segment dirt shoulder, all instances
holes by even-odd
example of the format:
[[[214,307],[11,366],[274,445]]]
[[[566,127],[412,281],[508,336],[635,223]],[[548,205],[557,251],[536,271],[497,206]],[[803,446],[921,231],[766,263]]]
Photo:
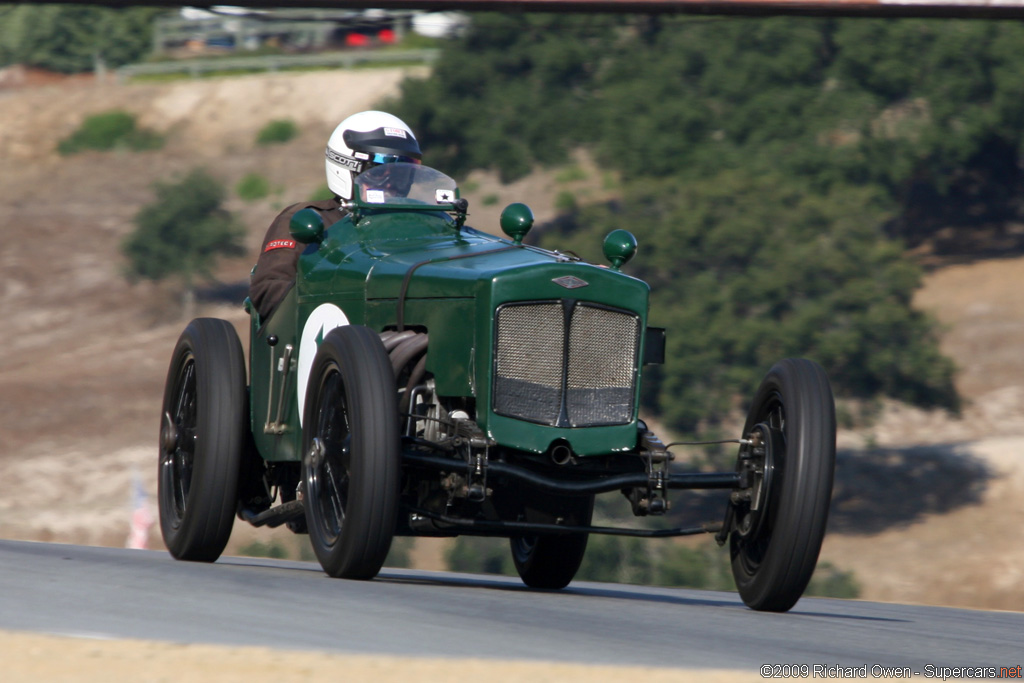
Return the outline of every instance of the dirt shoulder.
[[[0,631],[0,658],[4,663],[4,680],[13,683],[33,683],[44,680],[114,683],[134,683],[139,680],[187,682],[216,680],[222,683],[260,681],[286,682],[335,679],[343,672],[345,680],[381,682],[486,680],[492,683],[567,683],[605,681],[642,680],[648,683],[686,683],[690,681],[709,683],[743,683],[760,679],[756,674],[730,671],[706,670],[693,671],[647,667],[620,667],[498,660],[382,657],[273,650],[268,648],[192,645],[147,641],[120,641],[38,635]]]
[[[1024,547],[1019,522],[1024,514],[1024,326],[1024,257],[1009,257],[941,268],[927,275],[914,304],[933,315],[943,325],[942,348],[958,365],[957,386],[968,402],[959,418],[940,411],[928,412],[889,402],[873,427],[841,434],[840,444],[855,450],[852,457],[840,461],[836,484],[851,480],[842,469],[872,458],[871,446],[876,448],[874,479],[858,477],[861,498],[880,506],[891,505],[904,513],[879,530],[827,534],[821,558],[856,574],[865,599],[1024,611]],[[888,495],[872,497],[876,491],[886,491]]]

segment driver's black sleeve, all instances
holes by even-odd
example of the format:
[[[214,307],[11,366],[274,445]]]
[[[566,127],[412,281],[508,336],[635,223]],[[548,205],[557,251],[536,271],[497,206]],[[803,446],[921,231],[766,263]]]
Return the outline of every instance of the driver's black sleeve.
[[[289,226],[292,216],[301,209],[310,208],[317,210],[323,218],[325,226],[329,226],[341,219],[346,213],[340,206],[339,199],[305,202],[291,205],[282,211],[271,224],[264,239],[256,265],[251,278],[249,296],[262,320],[270,316],[295,282],[298,260],[305,246],[296,242],[291,236]]]

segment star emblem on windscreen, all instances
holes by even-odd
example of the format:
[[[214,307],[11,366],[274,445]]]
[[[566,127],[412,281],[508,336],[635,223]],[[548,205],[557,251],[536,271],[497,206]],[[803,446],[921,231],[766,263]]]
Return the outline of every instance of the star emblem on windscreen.
[[[437,203],[451,203],[455,201],[455,192],[452,190],[438,189],[435,194]]]

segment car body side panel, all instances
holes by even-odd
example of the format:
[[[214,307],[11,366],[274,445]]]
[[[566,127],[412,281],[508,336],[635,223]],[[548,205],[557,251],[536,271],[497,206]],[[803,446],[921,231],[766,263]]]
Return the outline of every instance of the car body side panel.
[[[295,413],[297,407],[295,399],[296,375],[292,370],[286,376],[281,366],[285,348],[291,345],[293,359],[298,345],[296,325],[296,289],[292,288],[270,318],[258,329],[255,325],[255,316],[250,328],[250,406],[252,434],[258,450],[263,458],[269,460],[297,460],[296,446],[292,438],[293,434],[277,435],[268,431],[267,426],[278,417],[278,402],[283,394],[284,402],[280,415],[290,431],[294,431],[297,421]],[[277,344],[270,346],[268,339],[277,336]],[[281,380],[285,380],[284,392],[281,391]]]
[[[401,310],[404,327],[427,331],[431,339],[426,363],[441,396],[471,396],[477,399],[477,422],[501,446],[542,453],[556,440],[568,442],[579,456],[628,451],[636,446],[636,401],[629,424],[571,429],[536,424],[494,414],[491,408],[495,312],[502,303],[575,299],[633,312],[639,320],[642,349],[650,289],[644,282],[610,269],[575,261],[537,249],[520,246],[471,229],[455,230],[450,218],[441,212],[399,212],[346,218],[327,229],[323,243],[309,246],[300,258],[298,283],[273,317],[253,333],[252,419],[254,435],[261,454],[268,460],[298,460],[302,390],[316,343],[329,329],[318,331],[323,308],[338,307],[347,323],[365,325],[378,332],[395,327]],[[293,346],[294,370],[290,373],[279,435],[263,433],[268,409],[275,413],[280,373],[275,366],[273,387],[266,375],[272,363],[279,363],[286,343]],[[555,281],[570,275],[583,284],[568,289]],[[265,341],[270,334],[278,335],[278,345],[272,350]],[[638,376],[634,398],[638,399],[640,382]],[[316,335],[305,330],[317,326]]]

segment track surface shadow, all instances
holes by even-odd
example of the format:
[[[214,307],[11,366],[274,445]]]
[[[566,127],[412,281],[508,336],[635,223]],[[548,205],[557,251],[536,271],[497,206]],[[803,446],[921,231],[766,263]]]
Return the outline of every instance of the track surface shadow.
[[[510,578],[459,574],[425,573],[385,568],[377,580],[386,583],[428,585],[525,593],[546,593],[565,597],[598,598],[680,606],[721,608],[754,612],[743,605],[738,596],[734,593],[688,589],[647,587],[643,586],[625,587],[584,582],[574,583],[562,590],[532,589]],[[864,621],[899,623],[908,621],[904,619],[821,611],[822,604],[815,604],[815,611],[793,609],[787,614],[807,617]]]

